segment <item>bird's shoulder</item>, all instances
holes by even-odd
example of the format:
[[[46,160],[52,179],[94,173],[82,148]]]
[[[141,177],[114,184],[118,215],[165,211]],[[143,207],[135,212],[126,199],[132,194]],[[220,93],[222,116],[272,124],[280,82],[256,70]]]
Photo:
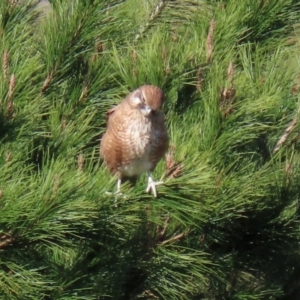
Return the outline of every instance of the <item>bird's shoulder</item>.
[[[165,116],[164,115],[162,111],[157,111],[152,117],[152,123],[154,127],[163,128],[167,127],[166,126]]]
[[[160,110],[153,115],[152,124],[152,133],[153,143],[156,147],[153,147],[159,151],[165,152],[168,148],[169,140],[169,136],[167,127],[164,115]]]
[[[121,103],[113,107],[109,110],[108,110],[106,114],[107,124],[108,128],[112,126],[123,127],[124,127],[124,123],[126,123],[126,121],[128,113],[128,109],[126,103],[121,102]]]

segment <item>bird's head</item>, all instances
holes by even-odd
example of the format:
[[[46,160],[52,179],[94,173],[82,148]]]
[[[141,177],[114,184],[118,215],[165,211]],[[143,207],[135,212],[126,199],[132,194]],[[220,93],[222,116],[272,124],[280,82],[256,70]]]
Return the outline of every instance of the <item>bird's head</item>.
[[[134,108],[137,108],[141,110],[141,111],[144,116],[148,116],[153,112],[160,110],[164,101],[165,97],[163,92],[159,87],[152,85],[143,85],[131,93],[131,95],[129,98],[130,105]]]

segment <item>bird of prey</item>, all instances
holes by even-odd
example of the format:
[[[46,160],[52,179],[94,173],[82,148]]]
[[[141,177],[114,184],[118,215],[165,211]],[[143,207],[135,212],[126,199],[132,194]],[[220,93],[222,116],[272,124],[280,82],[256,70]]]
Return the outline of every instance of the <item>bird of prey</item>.
[[[157,197],[156,185],[163,183],[161,182],[155,182],[152,177],[152,173],[158,163],[163,157],[168,149],[169,141],[168,133],[163,114],[161,108],[165,98],[163,91],[159,87],[152,85],[143,85],[129,94],[120,104],[108,111],[107,116],[108,118],[106,131],[102,138],[100,146],[100,154],[104,160],[110,172],[118,176],[117,187],[117,193],[120,192],[121,183],[127,179],[134,183],[145,171],[148,175],[148,185],[146,189],[147,194],[151,190],[154,196]]]

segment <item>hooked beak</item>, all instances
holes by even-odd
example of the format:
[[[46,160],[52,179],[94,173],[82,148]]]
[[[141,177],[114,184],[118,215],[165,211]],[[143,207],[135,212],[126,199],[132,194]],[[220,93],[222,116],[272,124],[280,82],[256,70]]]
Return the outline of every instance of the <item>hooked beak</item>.
[[[152,111],[152,109],[148,106],[147,105],[141,109],[142,114],[145,116],[149,116],[149,115]]]

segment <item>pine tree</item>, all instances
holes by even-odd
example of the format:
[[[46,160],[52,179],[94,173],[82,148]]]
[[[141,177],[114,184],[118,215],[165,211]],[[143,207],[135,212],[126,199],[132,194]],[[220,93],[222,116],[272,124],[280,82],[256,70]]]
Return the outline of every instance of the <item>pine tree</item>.
[[[299,60],[299,1],[207,0],[129,0],[125,1],[83,0],[53,0],[43,6],[35,1],[1,0],[0,5],[0,56],[2,60],[0,75],[0,299],[86,299],[240,299],[288,299],[298,291],[300,274],[299,243],[299,197],[300,193],[299,102],[300,75]],[[115,190],[116,178],[110,176],[99,156],[99,142],[106,126],[106,112],[130,91],[145,83],[159,85],[168,96],[164,108],[171,139],[170,150],[155,172],[155,178],[162,178],[166,184],[159,186],[157,200],[145,193],[145,175],[133,187],[126,184],[121,187],[125,197],[115,197],[105,192]]]

